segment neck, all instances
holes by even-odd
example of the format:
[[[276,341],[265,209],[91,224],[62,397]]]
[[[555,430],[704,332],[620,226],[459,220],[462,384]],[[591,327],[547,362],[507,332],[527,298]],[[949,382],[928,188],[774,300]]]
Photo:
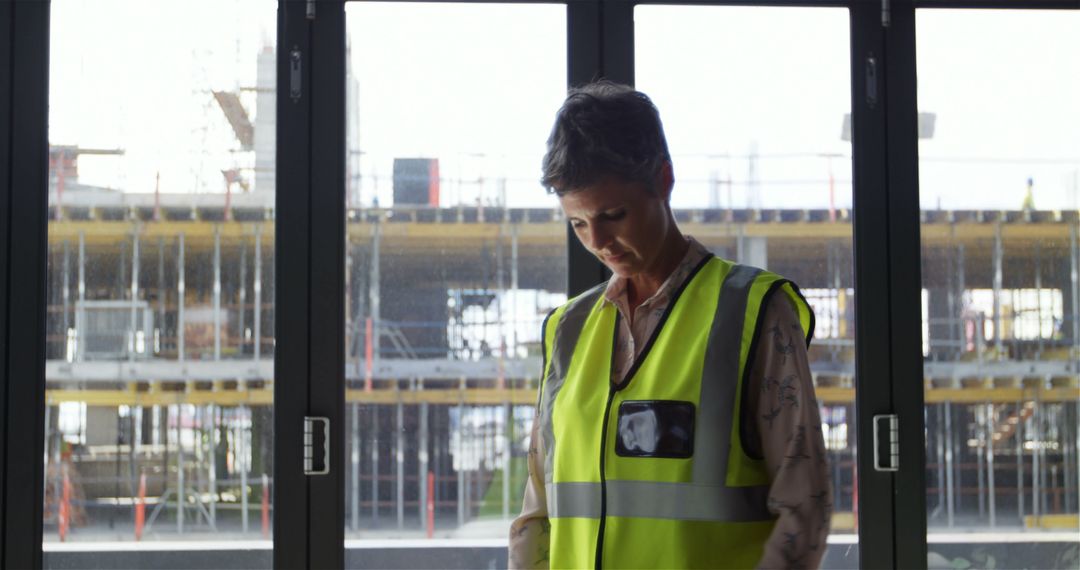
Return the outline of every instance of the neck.
[[[672,273],[685,256],[689,246],[689,242],[672,222],[671,229],[665,238],[664,243],[653,267],[629,278],[628,287],[628,296],[632,309],[638,306],[657,292],[660,287]]]

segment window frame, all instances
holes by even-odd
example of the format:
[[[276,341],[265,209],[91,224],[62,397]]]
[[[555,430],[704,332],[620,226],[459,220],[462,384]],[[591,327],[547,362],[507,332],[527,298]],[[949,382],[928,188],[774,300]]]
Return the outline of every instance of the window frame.
[[[1080,9],[1077,0],[891,0],[889,27],[882,26],[882,3],[853,0],[670,1],[666,0],[519,0],[513,3],[563,4],[567,9],[567,86],[579,85],[598,77],[634,84],[634,9],[639,5],[844,7],[850,12],[853,138],[855,285],[857,302],[856,401],[859,448],[871,450],[872,416],[881,412],[901,415],[901,472],[874,472],[871,453],[859,453],[860,565],[926,568],[925,467],[921,335],[919,208],[915,76],[915,10],[941,8],[988,9]],[[278,0],[277,218],[276,329],[279,337],[275,357],[274,566],[344,567],[345,483],[344,468],[344,392],[345,75],[345,0],[318,0],[314,19],[307,17],[308,1]],[[50,2],[0,1],[0,132],[0,261],[0,463],[0,566],[41,568],[42,564],[42,500],[26,490],[43,487],[45,310],[47,233],[49,52]],[[331,418],[331,474],[317,477],[303,476],[301,420],[307,414]],[[582,248],[568,227],[568,293],[572,296],[606,279],[605,268]],[[303,93],[297,102],[287,97],[292,49],[300,50]],[[866,63],[872,54],[877,65],[877,101],[869,104]],[[504,3],[493,0],[454,0],[459,3]]]

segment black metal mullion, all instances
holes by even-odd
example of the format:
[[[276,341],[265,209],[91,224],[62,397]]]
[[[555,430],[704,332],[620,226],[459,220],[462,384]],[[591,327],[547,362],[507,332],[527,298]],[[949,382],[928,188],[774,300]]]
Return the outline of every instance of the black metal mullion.
[[[278,19],[276,173],[275,288],[274,429],[273,539],[275,568],[302,568],[308,566],[309,497],[307,476],[303,472],[302,419],[308,412],[308,375],[310,326],[308,300],[310,296],[310,269],[308,256],[310,248],[310,167],[311,83],[310,24],[306,17],[305,1],[279,0]],[[298,77],[293,78],[292,67],[299,64]]]
[[[1080,9],[1080,0],[915,0],[915,9],[1006,9],[1029,10],[1073,10]]]
[[[601,5],[602,76],[613,81],[634,86],[635,80],[634,43],[634,21],[633,16],[636,2],[629,0],[614,2],[609,0]]]
[[[922,351],[920,214],[917,115],[915,13],[912,0],[893,0],[890,9],[890,24],[885,35],[887,63],[883,77],[885,86],[888,183],[890,293],[888,301],[890,308],[891,391],[894,411],[899,415],[900,469],[893,477],[896,505],[893,512],[895,551],[894,566],[900,568],[925,568],[927,564],[927,519],[926,515],[923,359]]]
[[[11,123],[13,112],[11,105],[13,33],[13,15],[14,3],[9,0],[0,0],[0,44],[0,244],[10,244],[9,223],[12,180],[11,175],[11,149],[13,145]],[[8,299],[8,278],[9,272],[7,247],[0,245],[0,552],[6,552],[4,546],[6,510],[5,492],[8,466],[6,454],[8,385],[7,361]],[[0,566],[4,562],[0,556]]]
[[[617,2],[597,0],[570,0],[567,5],[568,83],[570,87],[580,86],[601,78],[632,85],[634,81],[634,33],[633,12],[635,5],[633,1]],[[568,261],[567,294],[573,297],[608,279],[610,273],[604,265],[582,245],[572,229],[567,225],[567,251]]]
[[[890,310],[893,285],[890,274],[890,224],[884,76],[885,42],[880,3],[853,0],[851,10],[851,57],[853,169],[853,216],[856,343],[856,419],[860,566],[870,568],[895,567],[895,528],[892,514],[895,508],[892,474],[875,471],[873,463],[872,415],[893,412],[891,336],[893,332]]]
[[[568,87],[574,87],[586,84],[603,76],[602,11],[600,0],[570,0],[567,5],[567,77]],[[572,228],[566,224],[567,244],[567,293],[570,298],[587,290],[606,279],[609,274],[606,269],[580,242]]]
[[[309,478],[309,568],[344,568],[345,480],[345,340],[345,224],[346,120],[346,37],[344,2],[340,0],[322,0],[317,3],[312,31],[311,120],[310,158],[311,170],[310,283],[309,414],[330,418],[330,473]]]
[[[9,113],[11,143],[9,149],[10,183],[4,183],[7,232],[3,247],[8,248],[4,302],[7,306],[5,379],[6,387],[6,455],[4,485],[4,529],[2,566],[9,568],[40,568],[42,564],[43,465],[45,386],[45,329],[48,179],[48,86],[50,2],[15,2],[10,8],[11,44],[11,98],[3,113]]]
[[[849,0],[718,0],[635,0],[635,4],[648,5],[697,6],[738,6],[763,7],[849,7]]]

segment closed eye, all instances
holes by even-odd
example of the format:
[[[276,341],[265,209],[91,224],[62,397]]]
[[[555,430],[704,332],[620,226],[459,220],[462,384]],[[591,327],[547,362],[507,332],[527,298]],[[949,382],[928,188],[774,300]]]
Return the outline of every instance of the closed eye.
[[[602,214],[601,217],[609,221],[617,221],[623,219],[626,215],[626,209],[621,209],[614,212],[606,213]]]

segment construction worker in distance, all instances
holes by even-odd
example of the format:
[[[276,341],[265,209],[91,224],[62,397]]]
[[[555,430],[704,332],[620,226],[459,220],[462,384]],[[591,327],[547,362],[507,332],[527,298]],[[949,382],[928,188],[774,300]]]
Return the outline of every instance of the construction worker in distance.
[[[614,273],[610,280],[572,299],[552,312],[543,323],[543,369],[528,458],[529,472],[522,512],[510,529],[509,564],[510,568],[807,568],[820,564],[830,523],[831,483],[806,351],[814,326],[814,314],[794,283],[770,272],[717,258],[695,239],[680,232],[670,206],[675,177],[658,111],[646,95],[616,83],[598,82],[571,90],[557,115],[544,158],[542,184],[555,195],[581,243]]]

